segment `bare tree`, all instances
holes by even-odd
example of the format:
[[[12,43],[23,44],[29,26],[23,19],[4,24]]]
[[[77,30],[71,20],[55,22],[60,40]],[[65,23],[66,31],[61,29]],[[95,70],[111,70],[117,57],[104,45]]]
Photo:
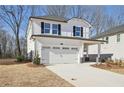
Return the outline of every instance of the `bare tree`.
[[[5,30],[0,30],[0,37],[1,47],[1,51],[2,57],[5,57],[6,56],[7,44],[7,34]]]
[[[118,25],[124,24],[124,6],[115,6],[113,11],[117,11],[118,12],[114,14],[114,16],[115,24]]]
[[[14,35],[12,35],[5,30],[4,31],[3,27],[0,27],[0,57],[3,58],[10,57],[14,57],[15,56],[14,51],[16,50],[15,43],[16,42],[12,42],[16,40],[15,39],[13,36]]]
[[[106,30],[111,28],[115,26],[116,26],[116,21],[115,23],[114,17],[108,15],[106,18],[106,25],[105,23],[106,27]]]
[[[46,6],[43,10],[46,15],[55,16],[63,17],[67,17],[67,16],[69,12],[70,7],[69,6],[61,5],[57,6],[59,5],[53,5],[55,6],[51,5],[48,5],[50,6]]]
[[[0,59],[2,56],[2,45],[0,43]]]
[[[20,39],[21,47],[20,45],[22,53],[24,55],[26,55],[26,39],[23,37],[21,37]]]
[[[10,35],[8,32],[7,37],[7,51],[6,49],[7,53],[6,51],[6,57],[11,58],[11,57],[15,57],[17,53],[16,52],[16,42],[12,42],[16,40],[15,39],[13,35]]]
[[[104,13],[104,7],[102,6],[81,6],[83,5],[79,6],[80,5],[76,6],[72,6],[71,9],[71,15],[72,17],[76,17],[80,18],[85,19],[90,22],[90,23],[93,27],[95,32],[97,33],[95,34],[98,34],[103,31],[105,26],[105,23],[106,19],[105,21],[106,15]]]
[[[105,25],[106,19],[105,21],[106,15],[104,13],[104,7],[102,6],[95,6],[93,11],[91,15],[92,19],[91,17],[92,20],[91,23],[94,28],[95,28],[96,34],[97,35],[103,31],[104,31]]]
[[[107,21],[103,24],[105,24],[105,29],[106,27],[105,31],[108,31],[106,30],[116,26],[123,24],[124,24],[124,15],[123,17],[124,13],[123,9],[124,11],[124,6],[114,6],[111,10],[112,13],[108,14],[110,13],[106,14],[106,18],[103,20]],[[114,16],[113,16],[113,12],[115,12],[116,11],[116,13],[114,13]]]
[[[79,5],[73,5],[72,7],[71,5],[70,13],[72,17],[83,18],[88,18],[89,11],[90,9],[89,10],[90,7],[89,6]],[[87,15],[87,13],[88,13],[88,14]]]
[[[38,11],[42,8],[38,5],[31,5],[30,7],[29,5],[30,11],[30,15],[33,16],[37,16],[40,11]]]
[[[24,18],[27,11],[26,10],[25,6],[18,5],[20,6],[0,6],[0,11],[1,11],[0,15],[0,19],[8,25],[14,33],[16,40],[16,44],[18,52],[18,55],[21,55],[20,43],[19,38],[20,29],[23,21],[23,17]]]

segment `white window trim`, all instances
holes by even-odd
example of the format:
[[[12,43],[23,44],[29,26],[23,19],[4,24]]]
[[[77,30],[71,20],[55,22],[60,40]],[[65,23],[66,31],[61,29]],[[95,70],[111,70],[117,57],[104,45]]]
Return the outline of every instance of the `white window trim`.
[[[77,26],[75,26],[75,37],[80,37],[81,37],[81,27]],[[80,28],[80,32],[79,30],[76,31],[76,27]],[[77,31],[78,33],[79,31],[80,35],[78,36],[76,34]]]
[[[54,24],[57,25],[57,29],[53,29],[53,26],[52,28],[53,24],[49,23],[44,23],[44,34],[49,35],[58,35],[58,24]],[[50,28],[46,28],[45,25],[46,24],[50,24]],[[47,32],[46,34],[45,29],[49,29],[50,31],[48,34]],[[57,34],[53,34],[53,30],[57,30]]]
[[[121,42],[120,41],[120,34],[117,34],[117,43]]]
[[[109,37],[107,35],[106,37],[106,41],[107,41],[106,44],[109,44]],[[108,39],[107,39],[107,38],[108,38]]]
[[[44,34],[50,34],[51,32],[51,24],[49,23],[44,23]],[[50,28],[45,27],[45,24],[49,24],[50,26]],[[48,33],[45,32],[45,29],[49,29],[50,32]]]
[[[58,30],[59,32],[58,28],[58,24],[52,24],[52,32],[50,32],[54,35],[58,35]],[[57,29],[53,29],[53,25],[57,25]],[[53,30],[57,30],[57,34],[53,34]]]

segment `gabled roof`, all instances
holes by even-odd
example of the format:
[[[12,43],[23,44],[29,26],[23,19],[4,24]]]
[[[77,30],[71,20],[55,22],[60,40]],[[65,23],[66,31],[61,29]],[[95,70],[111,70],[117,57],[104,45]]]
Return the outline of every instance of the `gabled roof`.
[[[68,21],[75,18],[75,19],[79,19],[83,21],[87,24],[90,26],[88,27],[92,27],[92,26],[89,21],[83,18],[73,17],[69,19],[68,20]]]
[[[62,17],[54,16],[31,16],[30,18],[42,19],[55,21],[63,22],[67,22],[68,19]]]
[[[91,38],[96,39],[101,38],[106,36],[110,36],[120,33],[124,33],[124,24],[122,25],[120,25],[109,29],[103,32],[96,36],[95,36]]]
[[[63,17],[55,16],[31,16],[30,18],[40,19],[49,20],[61,22],[67,22],[72,19],[74,18],[83,20],[83,21],[91,27],[91,24],[86,20],[82,18],[74,17],[73,17],[69,19]]]

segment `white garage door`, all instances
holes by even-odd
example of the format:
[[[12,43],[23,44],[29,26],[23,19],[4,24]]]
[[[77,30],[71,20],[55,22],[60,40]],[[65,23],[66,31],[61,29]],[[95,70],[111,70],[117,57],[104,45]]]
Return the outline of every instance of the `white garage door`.
[[[73,63],[77,63],[78,61],[78,55],[79,49],[75,47],[42,47],[42,56],[41,60],[42,58],[42,63],[49,64],[59,64],[68,63],[66,64]]]

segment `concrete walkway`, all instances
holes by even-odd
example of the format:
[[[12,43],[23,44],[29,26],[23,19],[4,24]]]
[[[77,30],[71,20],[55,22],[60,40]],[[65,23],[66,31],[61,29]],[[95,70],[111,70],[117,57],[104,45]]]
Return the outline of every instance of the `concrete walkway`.
[[[55,73],[67,81],[75,86],[82,87],[124,87],[124,75],[119,74],[112,72],[96,68],[90,66],[90,64],[94,64],[92,63],[85,63],[81,64],[59,64],[55,65],[47,66],[47,68]]]

